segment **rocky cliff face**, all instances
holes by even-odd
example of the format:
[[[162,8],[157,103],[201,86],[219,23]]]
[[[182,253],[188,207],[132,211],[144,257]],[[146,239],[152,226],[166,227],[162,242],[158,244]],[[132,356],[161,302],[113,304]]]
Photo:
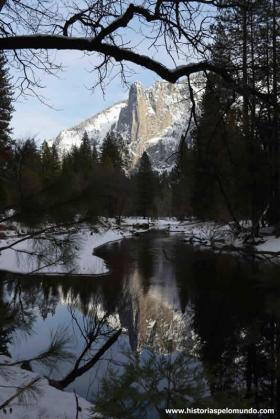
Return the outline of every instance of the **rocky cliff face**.
[[[166,82],[156,82],[152,87],[145,89],[139,82],[135,82],[130,88],[128,100],[117,104],[94,116],[84,121],[75,127],[62,131],[55,141],[61,149],[69,149],[71,146],[79,144],[84,133],[86,131],[91,139],[96,143],[98,149],[100,147],[107,132],[111,130],[117,132],[124,140],[128,148],[131,161],[131,167],[135,166],[145,150],[148,152],[155,168],[159,170],[170,168],[174,159],[170,157],[177,149],[181,136],[186,128],[187,121],[190,113],[191,104],[188,89],[185,83],[180,83],[173,85]]]
[[[160,167],[170,166],[165,164],[165,160],[168,156],[169,152],[173,153],[177,146],[184,128],[184,123],[186,118],[189,113],[189,101],[187,97],[187,90],[185,84],[178,84],[174,85],[163,82],[156,82],[155,85],[148,89],[144,89],[140,83],[136,83],[131,86],[127,106],[121,109],[119,119],[116,128],[119,133],[126,139],[132,158],[132,165],[135,165],[145,150],[149,152],[155,166]]]

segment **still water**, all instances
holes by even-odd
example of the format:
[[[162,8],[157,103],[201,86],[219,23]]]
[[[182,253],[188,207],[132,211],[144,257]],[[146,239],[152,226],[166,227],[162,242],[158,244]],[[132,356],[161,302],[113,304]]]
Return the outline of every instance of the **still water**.
[[[68,387],[90,400],[94,399],[100,388],[101,381],[111,368],[121,373],[128,351],[144,354],[148,347],[156,356],[170,351],[179,353],[187,348],[190,360],[199,367],[204,385],[204,390],[213,406],[271,408],[280,409],[280,268],[275,265],[261,265],[253,261],[245,261],[240,258],[194,248],[183,242],[182,236],[159,232],[150,232],[141,236],[109,244],[99,249],[96,254],[104,259],[111,273],[101,277],[27,277],[1,273],[0,290],[0,352],[8,352],[16,359],[30,358],[47,347],[52,333],[57,332],[69,336],[68,348],[78,356],[85,346],[84,333],[101,320],[106,319],[106,332],[97,337],[92,348],[92,355],[107,339],[107,331],[122,326],[124,333],[91,370],[71,383]],[[55,366],[32,365],[34,369],[60,380],[72,366],[62,361]],[[104,331],[104,323],[100,330]]]

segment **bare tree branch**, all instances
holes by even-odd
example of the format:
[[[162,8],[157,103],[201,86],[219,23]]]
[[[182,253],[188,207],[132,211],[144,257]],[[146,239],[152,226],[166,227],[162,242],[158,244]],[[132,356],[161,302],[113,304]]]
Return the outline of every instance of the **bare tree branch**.
[[[113,58],[121,68],[121,74],[124,74],[123,62],[136,64],[152,71],[166,81],[174,83],[182,77],[187,77],[194,73],[211,71],[219,75],[236,91],[241,94],[254,95],[265,101],[271,100],[268,94],[235,80],[235,68],[223,68],[212,63],[209,58],[211,49],[211,35],[209,31],[210,23],[219,9],[245,7],[243,2],[215,0],[182,0],[172,1],[168,0],[148,1],[142,4],[136,3],[128,4],[122,0],[84,0],[78,3],[67,3],[63,9],[59,3],[52,0],[34,0],[30,2],[12,0],[8,2],[0,2],[0,49],[12,53],[15,62],[23,69],[22,90],[29,89],[33,92],[40,82],[36,79],[36,70],[46,71],[52,73],[60,69],[44,53],[54,50],[74,50],[101,55],[101,64],[97,64],[95,68],[101,76],[108,73],[107,68],[114,65]],[[165,51],[174,63],[174,68],[169,68],[156,58],[153,52]],[[148,55],[143,54],[136,46],[142,42],[149,42]],[[128,35],[132,29],[139,36],[133,45],[133,39]],[[211,12],[204,8],[211,5]],[[196,63],[193,57],[198,57]]]
[[[230,75],[228,71],[224,68],[207,61],[203,61],[195,63],[186,64],[173,69],[169,69],[163,64],[145,55],[139,54],[131,50],[118,47],[114,45],[99,42],[99,40],[74,37],[43,35],[38,35],[34,36],[23,36],[9,37],[0,39],[0,49],[5,50],[37,49],[73,50],[93,52],[98,52],[107,56],[111,56],[117,61],[128,61],[146,68],[154,72],[167,81],[174,83],[182,77],[200,72],[211,71],[221,76],[226,83],[239,93],[244,93],[244,88],[248,94],[255,95],[265,101],[271,101],[270,96],[254,89],[249,86],[242,86],[235,81]]]
[[[63,379],[58,381],[56,380],[49,380],[50,384],[55,387],[59,389],[63,389],[73,382],[74,380],[82,375],[91,369],[100,359],[107,350],[115,343],[122,332],[122,329],[120,329],[115,333],[113,334],[97,352],[91,359],[82,366],[79,366],[80,362],[82,359],[85,353],[90,347],[92,343],[90,340],[82,353],[78,359],[73,369]]]

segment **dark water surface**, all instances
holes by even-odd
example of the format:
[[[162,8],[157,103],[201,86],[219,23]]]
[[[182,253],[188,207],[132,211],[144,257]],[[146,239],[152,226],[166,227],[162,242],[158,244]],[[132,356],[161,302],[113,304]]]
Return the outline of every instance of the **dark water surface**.
[[[187,341],[191,351],[202,367],[212,399],[218,404],[238,407],[244,405],[259,408],[274,408],[280,410],[280,268],[274,265],[261,265],[228,255],[220,255],[194,248],[184,243],[181,236],[156,232],[110,244],[99,249],[96,254],[104,259],[111,271],[109,275],[101,277],[23,277],[1,273],[0,290],[0,350],[8,350],[14,358],[30,358],[48,345],[51,332],[60,327],[60,333],[68,333],[71,337],[71,348],[76,354],[82,350],[84,343],[81,330],[89,325],[88,318],[92,320],[110,314],[108,327],[114,327],[119,323],[127,331],[92,370],[69,386],[90,400],[97,390],[100,380],[111,365],[115,366],[124,359],[123,351],[129,349],[142,352],[147,346],[159,353],[164,352],[166,340],[173,339],[173,349],[180,350],[183,341]],[[47,373],[58,379],[64,375],[71,366],[61,363],[60,369],[54,368]],[[101,345],[105,338],[101,337],[94,348]],[[34,365],[34,369],[45,372],[40,365]]]

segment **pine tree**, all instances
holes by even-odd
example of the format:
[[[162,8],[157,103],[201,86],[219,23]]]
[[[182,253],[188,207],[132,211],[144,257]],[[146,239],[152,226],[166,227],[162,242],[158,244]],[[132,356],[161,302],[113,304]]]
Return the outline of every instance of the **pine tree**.
[[[8,72],[6,65],[7,61],[3,53],[0,52],[0,155],[1,163],[5,162],[8,157],[8,153],[11,147],[12,140],[11,139],[11,130],[10,123],[12,118],[12,114],[14,109],[12,103],[12,90],[10,78]]]
[[[126,153],[123,142],[121,137],[113,133],[109,133],[104,140],[101,151],[99,170],[99,173],[101,196],[102,207],[106,216],[116,216],[119,222],[121,217],[122,216],[127,203],[128,197],[127,188],[128,190],[128,182],[125,174],[124,161],[123,157]]]
[[[192,215],[192,201],[193,179],[193,163],[194,153],[193,149],[189,148],[184,137],[182,137],[180,142],[180,146],[178,151],[176,163],[172,175],[172,184],[173,182],[172,191],[173,209],[174,213],[178,218],[182,219],[186,216]]]
[[[140,160],[139,168],[136,177],[137,201],[138,213],[145,218],[152,215],[154,210],[155,188],[155,175],[152,169],[151,163],[148,154],[144,152]]]
[[[225,86],[217,76],[211,74],[208,78],[207,85],[203,96],[201,110],[201,115],[198,126],[194,133],[194,176],[192,196],[192,205],[195,215],[201,218],[221,218],[225,220],[232,219],[238,226],[238,218],[236,211],[241,209],[236,206],[237,199],[236,195],[241,194],[241,190],[238,190],[240,172],[244,175],[242,180],[245,184],[248,180],[246,173],[242,164],[246,166],[246,160],[244,160],[244,146],[242,149],[242,134],[238,126],[235,112],[231,109],[231,105],[234,101],[233,93]]]
[[[118,170],[122,170],[123,166],[122,156],[120,144],[120,138],[115,135],[116,134],[110,133],[105,137],[105,138],[102,145],[100,161],[102,165],[108,168],[109,170],[113,168]]]
[[[93,165],[96,166],[98,164],[99,158],[98,152],[96,146],[95,142],[92,147],[91,157],[92,159]]]
[[[217,63],[227,68],[244,88],[238,106],[242,109],[242,117],[240,123],[246,148],[247,169],[250,174],[247,186],[247,193],[250,199],[250,212],[249,217],[252,221],[252,237],[258,235],[259,225],[262,215],[266,213],[269,222],[274,225],[279,224],[280,218],[279,204],[280,200],[280,186],[279,163],[280,159],[279,136],[279,77],[279,46],[277,40],[280,34],[278,22],[280,14],[279,2],[275,0],[264,0],[260,1],[246,0],[242,6],[231,9],[220,10],[214,30],[216,41],[213,45],[213,58]],[[267,103],[260,101],[255,95],[250,95],[247,86],[253,89],[257,88],[265,94],[270,95],[271,99]],[[224,62],[224,57],[227,57],[227,63]]]
[[[0,205],[5,207],[9,198],[9,193],[10,187],[5,180],[9,166],[12,171],[12,148],[11,129],[10,124],[12,117],[13,110],[12,99],[12,89],[11,84],[6,65],[6,60],[4,54],[0,51],[0,170],[1,174],[0,187]]]
[[[155,199],[156,214],[161,217],[172,217],[172,205],[173,201],[172,200],[173,196],[172,191],[172,185],[169,173],[165,171],[156,177],[156,187],[157,195]]]
[[[21,220],[30,223],[36,223],[40,221],[42,210],[41,192],[43,188],[42,181],[42,171],[40,150],[38,150],[34,139],[28,139],[23,142],[17,142],[15,152],[16,169],[18,193],[18,200],[21,210]]]
[[[93,154],[92,148],[90,140],[86,131],[85,132],[83,136],[79,151],[79,157],[80,171],[86,176],[90,176],[92,173],[94,165],[94,161],[95,157]]]
[[[43,184],[46,188],[46,186],[54,185],[54,184],[57,179],[59,175],[60,169],[60,165],[59,158],[56,145],[54,144],[50,147],[46,141],[44,141],[41,147],[41,154],[42,176]]]

